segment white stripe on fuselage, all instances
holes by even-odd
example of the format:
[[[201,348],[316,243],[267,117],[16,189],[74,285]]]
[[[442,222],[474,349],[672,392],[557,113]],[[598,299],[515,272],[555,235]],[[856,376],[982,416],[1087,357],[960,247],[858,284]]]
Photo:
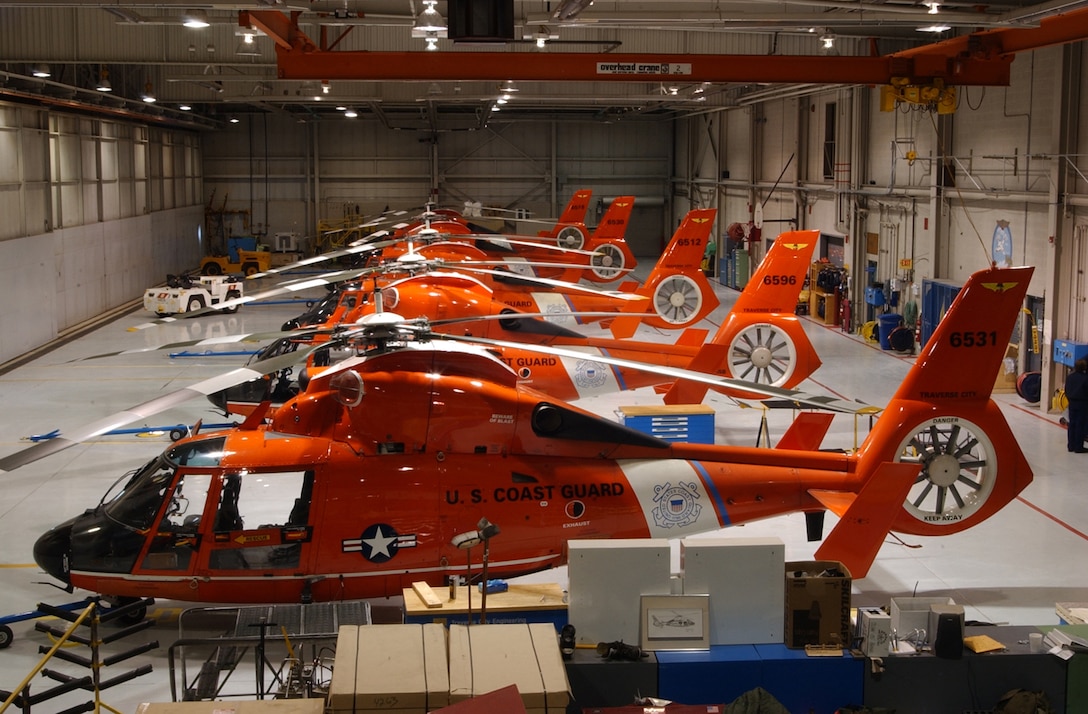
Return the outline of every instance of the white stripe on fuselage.
[[[510,271],[518,275],[529,277],[536,277],[536,273],[525,258],[517,257],[504,257],[503,260]],[[503,241],[493,241],[501,245]]]
[[[720,529],[720,525],[711,499],[698,473],[691,463],[684,460],[622,460],[618,463],[640,503],[651,537],[675,538]]]
[[[569,304],[566,298],[562,293],[550,292],[532,292],[531,296],[537,307],[537,311],[548,315],[545,320],[551,323],[570,328],[578,325],[577,319],[573,315]]]
[[[613,394],[621,390],[622,388],[613,369],[610,365],[593,360],[593,356],[600,356],[602,351],[597,348],[584,347],[564,347],[568,349],[586,353],[586,357],[582,359],[567,357],[559,357],[568,376],[578,393],[578,398],[582,398],[606,394]]]

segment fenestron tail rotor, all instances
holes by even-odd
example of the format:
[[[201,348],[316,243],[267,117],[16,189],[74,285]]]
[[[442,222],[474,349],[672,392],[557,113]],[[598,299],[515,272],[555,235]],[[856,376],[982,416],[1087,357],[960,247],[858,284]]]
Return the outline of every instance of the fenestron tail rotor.
[[[729,373],[737,378],[777,387],[788,382],[796,367],[798,361],[796,345],[787,333],[771,323],[758,323],[747,326],[738,332],[730,343],[728,354]]]
[[[654,288],[653,299],[653,305],[656,312],[661,319],[670,325],[682,325],[687,323],[700,313],[703,300],[702,292],[696,282],[688,276],[681,274],[676,274],[663,280]]]

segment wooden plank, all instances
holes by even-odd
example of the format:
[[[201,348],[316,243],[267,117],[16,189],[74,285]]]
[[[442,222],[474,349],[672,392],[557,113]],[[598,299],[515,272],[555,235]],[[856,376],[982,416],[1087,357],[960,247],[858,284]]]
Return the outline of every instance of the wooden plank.
[[[429,584],[423,581],[417,581],[412,583],[412,588],[427,608],[438,608],[442,606],[443,602],[436,594]]]
[[[487,598],[487,612],[534,611],[543,610],[566,609],[561,587],[554,583],[532,583],[528,584],[511,584],[507,592],[489,594]],[[464,614],[468,612],[469,587],[457,586],[455,599],[441,602],[439,610],[444,614]],[[432,614],[436,608],[427,607],[422,599],[414,589],[405,588],[401,591],[404,597],[405,611],[408,615]],[[478,612],[482,603],[482,596],[474,584],[471,595],[473,612]]]

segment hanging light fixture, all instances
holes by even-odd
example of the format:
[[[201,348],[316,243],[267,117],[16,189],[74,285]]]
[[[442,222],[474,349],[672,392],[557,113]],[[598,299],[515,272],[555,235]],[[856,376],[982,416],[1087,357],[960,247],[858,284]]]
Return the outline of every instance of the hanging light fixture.
[[[437,0],[422,0],[425,8],[415,19],[413,27],[414,30],[424,32],[437,32],[447,30],[447,26],[445,20],[435,7]]]
[[[938,14],[940,6],[940,2],[933,1],[923,3],[928,9],[928,14]]]
[[[261,52],[255,41],[256,32],[251,29],[247,29],[242,32],[240,41],[234,53],[239,56],[260,56]]]
[[[349,107],[346,110],[344,114],[346,118],[356,118],[358,115],[354,109]]]
[[[155,103],[157,99],[153,92],[153,87],[151,82],[147,82],[145,85],[145,89],[141,97],[142,101],[149,103]]]
[[[49,64],[39,63],[34,65],[31,70],[33,77],[46,78],[51,76]]]
[[[183,26],[196,29],[207,28],[210,24],[206,10],[200,9],[189,9],[183,13],[181,17]]]
[[[830,30],[825,30],[823,34],[820,37],[821,46],[825,51],[833,48],[835,43],[836,37]]]
[[[430,51],[434,51],[438,49],[438,37],[437,32],[433,31],[428,31],[425,36],[426,46],[426,50]]]
[[[112,87],[109,78],[109,73],[108,69],[102,68],[100,72],[99,80],[95,88],[100,92],[112,92]]]

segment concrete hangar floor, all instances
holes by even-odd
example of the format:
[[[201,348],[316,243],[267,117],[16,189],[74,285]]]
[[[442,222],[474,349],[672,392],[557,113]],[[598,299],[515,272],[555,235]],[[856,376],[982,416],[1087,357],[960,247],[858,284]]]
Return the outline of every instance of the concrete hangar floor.
[[[1058,624],[1054,603],[1088,601],[1088,457],[1067,452],[1065,431],[1056,414],[1044,414],[1012,392],[995,395],[1034,472],[1034,483],[992,519],[963,533],[944,537],[887,539],[867,577],[853,581],[854,606],[887,606],[891,597],[915,594],[950,597],[965,607],[967,620],[1026,625]],[[149,352],[93,361],[69,362],[89,355],[233,333],[274,330],[306,308],[298,302],[243,306],[236,314],[207,316],[131,333],[127,328],[152,319],[141,307],[0,376],[5,416],[0,421],[0,453],[6,455],[26,446],[30,435],[70,429],[237,366],[247,358],[236,354],[172,357],[164,352]],[[57,604],[75,601],[88,593],[67,594],[41,583],[47,579],[31,561],[35,538],[57,523],[96,505],[115,480],[165,449],[168,436],[106,435],[4,475],[0,496],[0,616],[31,611],[38,602]],[[880,404],[889,398],[915,358],[886,350],[811,318],[801,320],[824,365],[800,388]],[[148,611],[154,626],[133,638],[133,645],[154,638],[161,647],[102,671],[102,680],[149,663],[151,673],[102,691],[101,700],[121,712],[133,712],[142,701],[170,701],[172,676],[167,649],[181,636],[195,636],[178,617],[193,604],[159,601]],[[38,648],[52,645],[51,636],[35,630],[35,620],[12,621],[13,643],[1,653],[0,689],[12,690],[39,662]],[[786,560],[810,560],[819,544],[806,542],[804,516],[792,515],[735,528],[711,536],[778,537],[786,544]],[[715,443],[756,445],[763,411],[742,408],[713,393],[704,400],[716,410]],[[147,421],[144,426],[223,422],[206,401],[197,399]],[[661,403],[649,389],[584,400],[582,406],[614,419],[620,406]],[[853,418],[838,416],[823,445],[849,447],[855,442]],[[702,325],[714,329],[736,300],[737,292],[713,282],[722,304]],[[783,434],[791,414],[772,409],[767,416],[772,443]],[[254,691],[253,664],[247,658],[233,681],[238,691]],[[88,699],[84,691],[62,695],[41,711],[56,711]],[[528,576],[527,581],[567,583],[565,568]],[[675,336],[646,326],[639,328],[638,339],[669,341]],[[399,597],[371,604],[385,612],[397,612]],[[32,692],[42,692],[55,684],[38,675],[32,682]],[[48,666],[81,677],[78,666],[52,663]],[[173,676],[180,681],[182,665],[176,661]],[[190,682],[199,663],[187,665]],[[829,513],[825,533],[835,524]]]

